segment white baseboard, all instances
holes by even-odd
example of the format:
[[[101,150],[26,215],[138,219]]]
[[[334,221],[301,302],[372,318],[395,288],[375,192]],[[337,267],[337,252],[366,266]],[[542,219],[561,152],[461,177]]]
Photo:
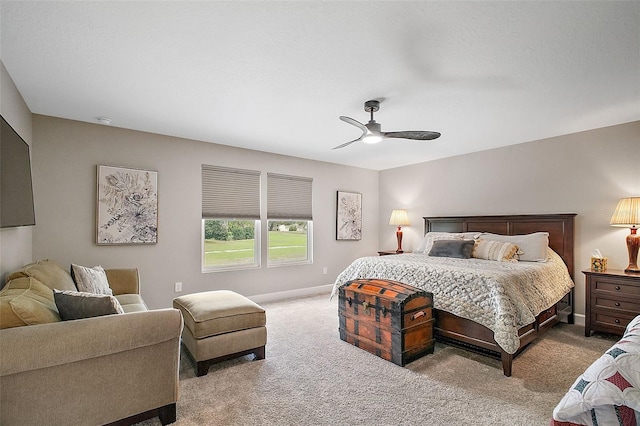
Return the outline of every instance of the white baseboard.
[[[281,300],[293,298],[312,296],[326,293],[328,298],[332,290],[334,284],[329,284],[325,285],[298,289],[264,294],[251,296],[247,296],[248,298],[256,303],[261,303]]]
[[[577,325],[585,326],[585,315],[583,314],[574,314],[574,323]]]

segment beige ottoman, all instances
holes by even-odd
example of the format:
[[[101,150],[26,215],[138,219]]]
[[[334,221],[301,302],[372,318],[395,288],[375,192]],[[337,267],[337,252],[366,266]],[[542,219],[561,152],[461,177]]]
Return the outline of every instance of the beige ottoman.
[[[223,290],[190,294],[179,297],[173,300],[173,307],[182,310],[185,326],[182,333],[182,341],[195,362],[197,376],[207,375],[210,364],[253,353],[256,359],[264,359],[267,336],[265,310],[257,304],[245,297],[232,291]]]

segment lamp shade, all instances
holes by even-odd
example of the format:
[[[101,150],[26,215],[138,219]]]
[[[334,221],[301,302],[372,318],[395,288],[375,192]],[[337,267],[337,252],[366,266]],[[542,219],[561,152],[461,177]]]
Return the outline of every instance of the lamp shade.
[[[640,224],[640,197],[631,197],[627,198],[624,198],[619,201],[610,222],[612,226],[631,228],[637,228]]]
[[[409,226],[410,224],[406,210],[402,209],[397,209],[399,210],[393,210],[389,221],[389,225],[402,226]]]

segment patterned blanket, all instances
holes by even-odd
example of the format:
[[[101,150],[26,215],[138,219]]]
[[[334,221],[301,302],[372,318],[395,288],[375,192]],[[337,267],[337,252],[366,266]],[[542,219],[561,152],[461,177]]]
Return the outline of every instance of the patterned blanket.
[[[628,325],[622,338],[617,342],[579,376],[553,411],[551,426],[605,426],[609,425],[624,426],[635,426],[640,425],[640,316],[636,316]]]
[[[493,331],[496,343],[511,355],[519,349],[518,328],[533,322],[538,314],[552,306],[574,286],[564,262],[553,250],[549,249],[547,262],[500,262],[473,258],[465,259],[435,257],[411,253],[393,256],[365,257],[357,259],[338,276],[334,285],[331,298],[337,293],[338,288],[353,279],[368,278],[388,279],[405,283],[432,293],[434,298],[434,307],[481,324]]]

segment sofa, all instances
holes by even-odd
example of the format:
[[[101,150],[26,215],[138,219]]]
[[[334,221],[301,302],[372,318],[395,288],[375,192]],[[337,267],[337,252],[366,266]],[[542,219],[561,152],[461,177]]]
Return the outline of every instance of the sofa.
[[[149,310],[140,296],[140,281],[137,269],[103,269],[111,296],[102,296],[118,306],[117,314],[90,316],[80,319],[60,320],[64,316],[57,303],[59,295],[83,296],[70,273],[53,260],[43,260],[25,266],[7,275],[5,284],[0,293],[0,422],[3,426],[18,425],[82,425],[129,424],[157,416],[164,425],[176,420],[176,403],[178,399],[178,386],[180,339],[183,323],[181,312],[176,309]]]

